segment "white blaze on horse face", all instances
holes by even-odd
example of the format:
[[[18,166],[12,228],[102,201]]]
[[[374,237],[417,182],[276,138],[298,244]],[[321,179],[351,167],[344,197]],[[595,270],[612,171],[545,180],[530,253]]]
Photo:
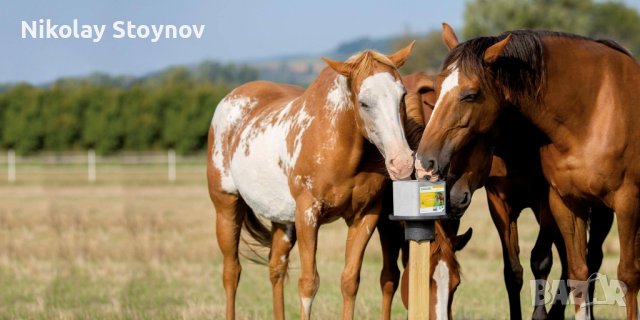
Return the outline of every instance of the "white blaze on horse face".
[[[361,105],[356,107],[363,121],[368,138],[378,149],[387,161],[388,167],[390,160],[397,161],[393,169],[404,175],[408,167],[409,175],[413,164],[412,152],[409,147],[404,134],[404,130],[400,118],[400,105],[405,89],[400,79],[395,79],[389,72],[380,72],[368,77],[362,82],[358,98]],[[389,170],[393,177],[394,170]]]
[[[437,288],[435,312],[437,320],[444,319],[448,319],[448,309],[449,287],[449,270],[447,264],[443,260],[439,260],[436,266],[434,271],[433,278],[436,283]]]
[[[459,72],[456,64],[453,64],[450,68],[451,72],[445,79],[442,83],[440,93],[436,102],[433,113],[435,114],[442,102],[449,92],[459,86]]]

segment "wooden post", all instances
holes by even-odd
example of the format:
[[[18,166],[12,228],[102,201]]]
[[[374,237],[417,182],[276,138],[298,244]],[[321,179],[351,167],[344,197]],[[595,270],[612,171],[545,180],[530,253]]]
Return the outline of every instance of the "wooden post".
[[[88,173],[87,171],[88,177],[88,181],[92,183],[96,181],[96,161],[95,150],[93,149],[89,149],[88,152],[87,156],[88,164]]]
[[[168,152],[168,179],[171,183],[176,181],[176,154],[174,149],[169,149]]]
[[[428,320],[430,315],[430,282],[431,277],[430,270],[430,243],[435,237],[435,221],[447,217],[445,200],[446,185],[445,181],[435,182],[413,180],[411,181],[393,181],[393,215],[388,218],[394,220],[404,221],[404,228],[405,240],[409,242],[409,262],[408,267],[409,271],[408,288],[408,320]]]
[[[8,152],[7,158],[8,172],[8,181],[13,184],[16,180],[16,163],[15,152],[13,149],[9,149]]]
[[[429,320],[429,314],[430,274],[430,240],[417,241],[411,240],[409,250],[409,290],[408,309],[409,313],[408,320]]]

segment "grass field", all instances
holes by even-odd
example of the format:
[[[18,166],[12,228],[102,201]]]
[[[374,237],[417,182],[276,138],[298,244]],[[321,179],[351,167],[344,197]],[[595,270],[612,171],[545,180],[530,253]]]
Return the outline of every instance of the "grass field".
[[[50,173],[44,178],[19,179],[17,184],[0,183],[0,319],[222,319],[224,314],[224,295],[221,284],[221,258],[215,239],[215,215],[207,194],[203,170],[179,170],[177,183],[166,183],[166,172],[161,168],[145,172],[121,171],[116,174],[98,174],[98,183],[87,184],[82,170],[69,170],[65,173]],[[473,225],[474,235],[467,247],[458,254],[464,275],[454,301],[453,314],[455,319],[508,319],[507,297],[502,280],[501,248],[487,211],[483,192],[479,190],[470,209],[462,220],[462,229]],[[314,303],[313,316],[317,319],[337,319],[341,306],[339,280],[342,267],[346,227],[341,221],[321,227],[318,257],[321,287]],[[269,319],[271,315],[271,291],[266,268],[244,260],[237,306],[240,319]],[[367,249],[356,311],[356,319],[379,319],[381,298],[378,281],[382,259],[376,234]],[[525,211],[519,222],[521,233],[521,259],[525,269],[525,284],[522,291],[523,317],[529,317],[532,309],[528,280],[532,278],[529,268],[529,254],[536,236],[537,225],[530,211]],[[286,286],[286,311],[289,318],[298,318],[297,278],[299,262],[294,249],[289,280]],[[615,227],[605,244],[605,260],[601,271],[614,279],[619,250]],[[623,318],[625,309],[613,306],[598,306],[596,310],[598,318]],[[397,296],[394,305],[394,319],[405,319],[406,315]],[[551,278],[557,278],[560,273],[556,264]]]

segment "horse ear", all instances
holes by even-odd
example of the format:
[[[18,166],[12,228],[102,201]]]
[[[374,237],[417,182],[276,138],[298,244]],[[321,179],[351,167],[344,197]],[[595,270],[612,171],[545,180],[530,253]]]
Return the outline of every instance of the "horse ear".
[[[408,46],[407,46],[393,54],[389,56],[388,57],[394,65],[396,68],[400,68],[406,61],[414,46],[416,42],[414,39]]]
[[[463,249],[467,244],[471,238],[471,237],[473,233],[473,229],[469,228],[466,232],[460,235],[456,235],[454,243],[454,251],[459,251]]]
[[[352,70],[352,68],[350,64],[342,62],[336,61],[324,57],[320,58],[331,68],[338,73],[344,76],[349,76]]]
[[[442,23],[442,37],[444,42],[450,51],[451,50],[457,46],[459,42],[455,33],[452,27],[446,23]]]
[[[506,46],[510,41],[512,37],[512,35],[510,34],[502,40],[494,44],[487,49],[485,51],[483,60],[484,59],[485,63],[490,64],[496,61],[496,60],[503,52]]]

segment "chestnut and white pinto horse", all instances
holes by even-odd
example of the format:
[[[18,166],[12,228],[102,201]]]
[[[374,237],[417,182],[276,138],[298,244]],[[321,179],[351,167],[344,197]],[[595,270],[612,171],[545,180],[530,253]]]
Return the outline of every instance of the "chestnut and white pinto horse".
[[[217,239],[223,255],[223,283],[226,294],[226,318],[235,318],[235,296],[241,269],[238,257],[238,249],[241,227],[245,226],[251,236],[261,244],[272,248],[269,261],[270,276],[273,287],[275,318],[284,318],[283,285],[290,249],[298,239],[302,273],[298,283],[302,319],[310,318],[312,301],[319,287],[315,256],[319,226],[343,217],[348,225],[345,268],[342,274],[343,318],[352,318],[364,250],[376,225],[381,209],[381,195],[387,178],[400,179],[409,177],[413,170],[413,154],[407,144],[400,118],[400,108],[405,90],[397,70],[406,60],[412,48],[412,44],[390,56],[366,50],[341,63],[325,59],[328,65],[306,91],[298,87],[262,81],[251,82],[236,88],[221,101],[215,112],[209,132],[207,173],[209,192],[216,211],[216,225]],[[256,215],[271,221],[271,231],[261,224]]]

